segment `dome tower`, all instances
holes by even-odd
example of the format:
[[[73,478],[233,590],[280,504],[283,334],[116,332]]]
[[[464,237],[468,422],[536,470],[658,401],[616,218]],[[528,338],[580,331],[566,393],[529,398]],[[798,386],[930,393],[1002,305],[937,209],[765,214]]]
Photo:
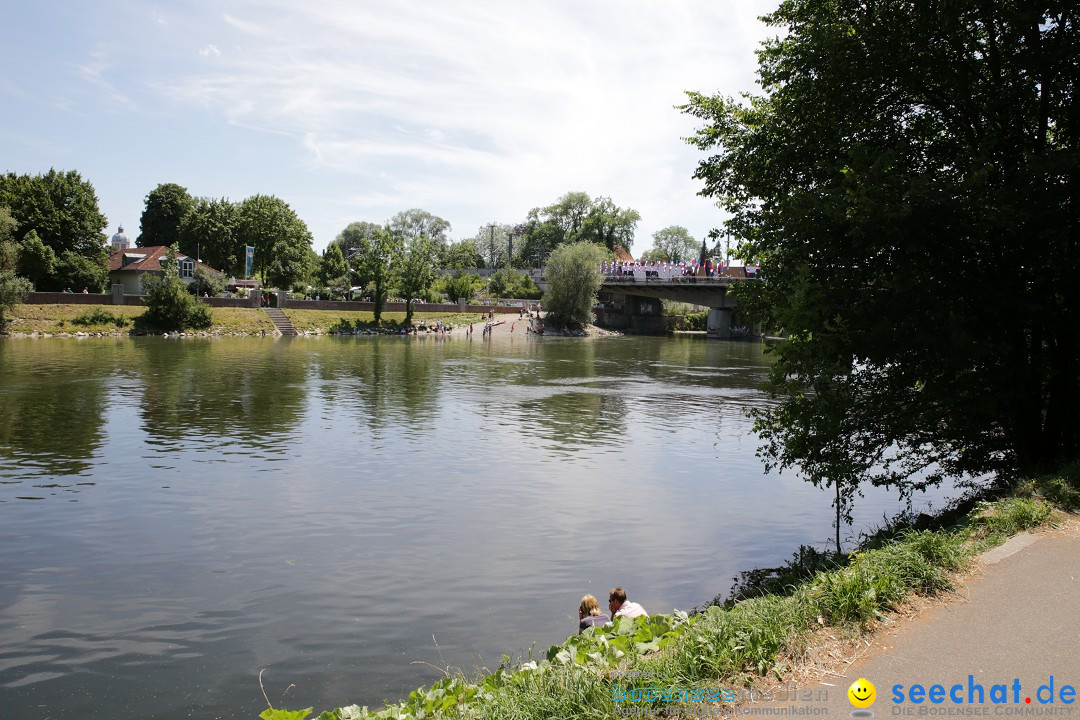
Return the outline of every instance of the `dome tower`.
[[[120,250],[122,251],[130,248],[130,243],[128,238],[124,232],[123,226],[121,224],[118,228],[118,232],[112,237],[111,250],[115,251]]]

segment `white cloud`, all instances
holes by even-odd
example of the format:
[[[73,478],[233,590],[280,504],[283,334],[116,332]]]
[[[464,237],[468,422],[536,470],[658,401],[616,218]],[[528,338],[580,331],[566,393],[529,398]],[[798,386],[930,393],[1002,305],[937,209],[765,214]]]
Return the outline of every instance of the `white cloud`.
[[[641,211],[638,251],[648,246],[648,234],[664,225],[683,224],[700,236],[720,220],[711,200],[696,197],[697,186],[691,177],[698,155],[680,139],[693,131],[694,123],[672,107],[684,101],[686,89],[733,94],[751,87],[755,47],[765,31],[755,17],[770,9],[772,2],[720,3],[703,0],[576,3],[572,1],[520,4],[483,0],[451,2],[325,0],[308,3],[239,1],[203,31],[246,50],[224,56],[213,43],[198,51],[219,61],[167,77],[157,86],[168,102],[197,105],[237,126],[286,135],[306,154],[306,172],[340,175],[343,197],[384,198],[405,207],[422,206],[445,215],[462,235],[486,220],[516,221],[532,206],[548,204],[567,191],[580,189]],[[387,218],[401,207],[379,207]],[[327,232],[315,232],[320,245],[329,240]]]
[[[89,57],[82,62],[75,65],[76,73],[87,83],[103,92],[101,98],[105,105],[126,110],[132,109],[135,105],[128,95],[119,89],[110,78],[116,68],[116,64],[113,60],[113,49],[103,44],[99,44],[89,52]]]

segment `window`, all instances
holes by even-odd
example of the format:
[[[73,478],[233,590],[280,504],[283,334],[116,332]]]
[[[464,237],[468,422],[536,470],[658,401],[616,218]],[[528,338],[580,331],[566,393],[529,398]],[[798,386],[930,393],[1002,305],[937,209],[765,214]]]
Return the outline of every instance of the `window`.
[[[189,258],[185,258],[180,261],[179,274],[180,278],[192,278],[194,273],[195,265],[195,261]]]

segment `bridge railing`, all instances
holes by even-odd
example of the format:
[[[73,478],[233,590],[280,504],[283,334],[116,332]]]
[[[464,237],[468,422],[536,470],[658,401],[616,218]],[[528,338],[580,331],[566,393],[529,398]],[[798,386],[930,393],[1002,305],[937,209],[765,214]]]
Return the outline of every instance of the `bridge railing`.
[[[754,276],[741,277],[723,276],[705,277],[693,275],[662,277],[654,271],[626,274],[605,274],[603,282],[615,284],[626,283],[668,285],[713,285],[724,286],[736,283],[761,281],[761,278]]]

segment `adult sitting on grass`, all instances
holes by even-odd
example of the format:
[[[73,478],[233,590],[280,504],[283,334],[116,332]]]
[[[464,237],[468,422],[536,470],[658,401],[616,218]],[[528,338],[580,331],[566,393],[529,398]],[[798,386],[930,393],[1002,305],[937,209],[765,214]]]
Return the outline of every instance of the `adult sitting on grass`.
[[[579,635],[590,627],[598,627],[611,622],[611,618],[607,615],[602,613],[599,608],[597,599],[590,594],[586,594],[582,599],[579,605]]]
[[[627,596],[625,590],[621,587],[616,587],[609,591],[609,607],[613,618],[623,617],[634,618],[641,616],[648,616],[648,614],[642,606],[635,602],[627,601]]]

